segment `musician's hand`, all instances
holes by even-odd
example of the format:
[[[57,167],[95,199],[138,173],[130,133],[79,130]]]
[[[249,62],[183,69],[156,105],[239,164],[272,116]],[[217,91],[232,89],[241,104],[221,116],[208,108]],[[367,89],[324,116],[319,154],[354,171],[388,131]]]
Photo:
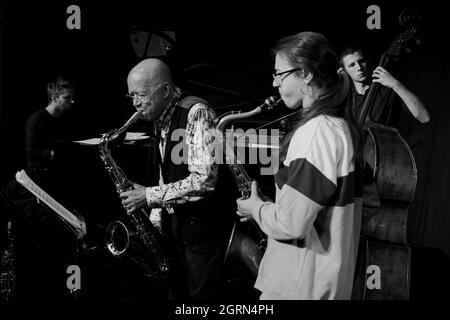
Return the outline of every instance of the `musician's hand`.
[[[247,199],[240,198],[236,200],[237,204],[237,215],[241,217],[240,221],[243,222],[249,221],[253,219],[252,210],[255,207],[260,206],[263,201],[258,191],[258,186],[256,181],[253,181],[251,187],[251,196]]]
[[[146,187],[142,186],[138,184],[134,184],[135,189],[133,190],[127,191],[120,194],[120,198],[122,199],[122,204],[125,209],[129,212],[131,212],[135,210],[145,206],[147,204],[146,197]]]
[[[132,182],[130,182],[134,185],[133,186],[135,189],[140,188],[145,188],[145,187],[139,184]]]
[[[373,82],[379,83],[384,86],[388,87],[394,90],[397,85],[398,87],[399,81],[395,78],[387,71],[387,70],[380,66],[378,66],[374,71],[372,77],[373,75]]]

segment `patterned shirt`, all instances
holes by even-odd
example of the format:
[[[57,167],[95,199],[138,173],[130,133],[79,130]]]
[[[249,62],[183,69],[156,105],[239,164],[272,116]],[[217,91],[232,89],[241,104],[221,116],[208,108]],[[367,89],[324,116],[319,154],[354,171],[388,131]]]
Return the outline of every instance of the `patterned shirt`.
[[[188,155],[187,159],[188,163],[189,176],[181,180],[171,183],[164,184],[161,169],[160,173],[159,186],[149,187],[146,188],[146,196],[148,207],[170,207],[201,199],[209,192],[213,191],[217,180],[218,172],[218,166],[214,161],[214,150],[211,146],[215,139],[213,130],[216,117],[215,113],[208,107],[201,103],[197,103],[190,108],[187,119],[187,124],[185,136],[185,140],[188,147]],[[174,97],[157,122],[161,134],[159,146],[161,155],[165,155],[165,149],[168,138],[168,134],[172,117],[181,94],[181,92],[177,87]]]

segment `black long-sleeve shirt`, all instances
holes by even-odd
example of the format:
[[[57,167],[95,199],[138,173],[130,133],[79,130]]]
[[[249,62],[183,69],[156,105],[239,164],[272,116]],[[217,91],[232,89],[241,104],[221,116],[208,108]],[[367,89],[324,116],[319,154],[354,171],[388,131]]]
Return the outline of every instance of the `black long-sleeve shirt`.
[[[48,168],[51,160],[52,141],[56,130],[56,120],[45,108],[32,114],[27,120],[25,128],[25,147],[27,168],[40,168],[38,169]]]

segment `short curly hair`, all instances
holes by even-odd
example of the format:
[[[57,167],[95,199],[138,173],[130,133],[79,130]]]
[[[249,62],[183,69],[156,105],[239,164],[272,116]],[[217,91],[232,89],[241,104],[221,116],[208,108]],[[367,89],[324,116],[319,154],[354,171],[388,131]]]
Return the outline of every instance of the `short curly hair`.
[[[50,81],[47,85],[47,89],[48,101],[51,102],[53,96],[57,97],[66,89],[70,90],[75,91],[75,83],[72,81],[62,78],[64,77],[59,77],[54,80]]]

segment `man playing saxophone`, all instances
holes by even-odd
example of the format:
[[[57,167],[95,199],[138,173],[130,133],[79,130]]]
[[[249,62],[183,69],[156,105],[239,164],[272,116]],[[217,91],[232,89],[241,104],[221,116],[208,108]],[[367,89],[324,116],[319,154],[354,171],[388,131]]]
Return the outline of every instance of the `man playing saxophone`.
[[[135,183],[135,189],[121,193],[122,204],[129,212],[145,206],[152,208],[150,218],[155,225],[160,224],[161,218],[165,221],[170,220],[174,241],[173,251],[176,260],[169,276],[170,298],[176,300],[187,300],[202,301],[219,299],[223,290],[224,279],[222,263],[227,240],[231,226],[233,201],[231,197],[228,201],[222,197],[231,195],[230,191],[225,189],[221,166],[214,162],[214,149],[212,145],[214,138],[213,130],[216,116],[205,100],[194,96],[187,96],[173,82],[170,68],[159,59],[150,58],[142,61],[130,71],[127,79],[128,93],[136,110],[142,111],[141,118],[149,122],[153,122],[158,142],[155,147],[154,172],[155,177],[159,177],[159,185],[146,187]],[[182,155],[183,161],[176,161],[173,156],[180,154],[173,149],[180,148],[188,152]]]

